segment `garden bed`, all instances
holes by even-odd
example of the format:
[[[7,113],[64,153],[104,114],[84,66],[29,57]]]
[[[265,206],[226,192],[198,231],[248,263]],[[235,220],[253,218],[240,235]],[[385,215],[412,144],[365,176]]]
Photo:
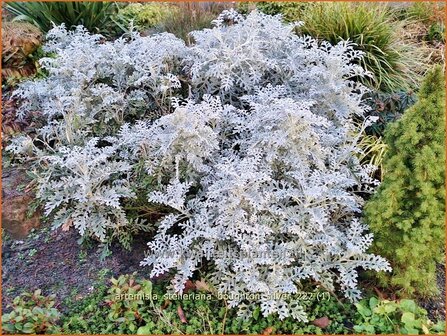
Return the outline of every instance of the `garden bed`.
[[[147,237],[140,237],[135,240],[131,251],[124,250],[121,246],[116,245],[111,248],[112,254],[104,259],[100,258],[102,250],[95,246],[88,248],[80,246],[78,242],[79,237],[75,231],[64,232],[60,230],[52,231],[46,227],[35,229],[25,240],[15,240],[5,235],[2,248],[2,281],[3,285],[2,304],[3,311],[10,305],[15,297],[24,291],[31,292],[37,289],[48,295],[52,294],[56,295],[56,307],[66,314],[70,314],[67,303],[75,304],[81,302],[87,297],[96,295],[100,283],[108,285],[111,277],[117,278],[121,275],[136,273],[138,278],[149,278],[149,272],[139,265],[145,254]],[[443,320],[445,316],[445,268],[440,264],[437,268],[437,276],[440,295],[433,298],[419,299],[419,304],[427,310],[429,318],[433,321]],[[352,327],[352,322],[348,319],[345,324]],[[364,285],[367,289],[370,285],[366,280]],[[163,284],[163,280],[156,280],[155,283]],[[174,318],[180,320],[178,316]]]
[[[10,333],[241,334],[445,333],[445,323],[445,229],[445,64],[438,52],[445,42],[445,25],[438,5],[387,6],[383,4],[337,3],[257,3],[229,5],[82,3],[10,3],[7,10],[36,24],[38,28],[11,22],[4,31],[2,63],[10,69],[3,77],[3,106],[2,238],[3,331]],[[189,298],[171,298],[188,293],[206,295]],[[29,33],[17,42],[15,36],[23,30]],[[54,28],[49,17],[59,20]],[[419,32],[412,38],[406,30]]]
[[[101,250],[96,247],[86,248],[81,248],[78,242],[79,237],[75,231],[64,232],[60,230],[50,231],[44,228],[33,231],[27,239],[19,241],[6,238],[3,244],[2,255],[3,307],[11,303],[13,298],[23,291],[33,291],[39,288],[48,294],[55,294],[60,303],[75,292],[82,297],[90,293],[95,289],[91,286],[98,278],[98,273],[102,270],[109,270],[108,275],[115,276],[137,272],[143,277],[147,277],[147,271],[139,266],[140,261],[144,258],[144,252],[146,248],[146,237],[140,237],[136,239],[132,251],[128,251],[116,246],[112,248],[112,255],[102,260],[101,255]]]

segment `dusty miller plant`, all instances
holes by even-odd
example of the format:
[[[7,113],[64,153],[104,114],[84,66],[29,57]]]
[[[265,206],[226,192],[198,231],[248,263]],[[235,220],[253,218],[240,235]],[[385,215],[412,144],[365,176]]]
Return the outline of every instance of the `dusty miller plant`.
[[[200,104],[189,103],[178,107],[173,114],[158,119],[155,123],[139,130],[150,137],[135,145],[144,149],[148,171],[160,179],[160,189],[149,193],[149,200],[171,207],[174,211],[158,224],[157,235],[149,244],[151,254],[141,264],[152,266],[152,277],[176,268],[173,284],[174,291],[182,291],[185,283],[206,259],[215,265],[209,278],[219,290],[232,296],[231,304],[241,306],[245,293],[260,294],[261,307],[265,315],[276,312],[283,318],[291,315],[298,319],[305,319],[305,314],[298,302],[278,298],[285,294],[296,293],[301,280],[313,279],[329,290],[334,290],[337,284],[348,298],[355,300],[360,294],[357,288],[357,269],[361,267],[378,271],[390,269],[383,258],[365,253],[372,241],[372,234],[363,234],[366,228],[357,218],[363,201],[356,193],[363,190],[365,185],[375,183],[370,178],[368,167],[362,167],[352,153],[357,138],[350,132],[341,132],[336,138],[329,130],[345,128],[329,116],[318,115],[312,111],[317,102],[310,99],[295,100],[288,97],[283,87],[268,87],[242,99],[250,105],[250,110],[242,110],[229,106],[222,106],[219,99],[206,96]]]
[[[111,135],[116,132],[123,123],[150,116],[155,117],[169,112],[169,98],[173,91],[180,88],[180,79],[173,73],[178,73],[179,61],[186,49],[182,41],[167,33],[146,37],[142,37],[135,33],[131,33],[111,42],[107,41],[100,35],[90,35],[81,25],[74,31],[67,31],[64,26],[53,28],[47,35],[46,51],[57,56],[40,59],[43,68],[49,75],[43,80],[24,82],[14,95],[24,101],[19,111],[21,116],[38,110],[47,125],[38,132],[45,142],[55,141],[64,144],[83,144],[86,137]]]
[[[287,88],[290,95],[298,95],[304,90],[334,90],[338,91],[346,85],[341,75],[348,76],[360,76],[369,75],[361,67],[354,65],[345,66],[362,55],[360,51],[354,50],[353,45],[344,42],[332,47],[329,43],[320,43],[308,36],[299,36],[293,33],[295,29],[301,22],[286,24],[282,22],[280,16],[271,16],[254,11],[245,18],[233,10],[223,12],[215,22],[215,28],[191,32],[196,43],[192,46],[184,61],[186,71],[190,74],[194,94],[199,97],[205,94],[219,95],[224,103],[238,104],[241,95],[253,93],[257,86],[274,85],[283,85]],[[327,81],[327,76],[337,78],[340,83],[335,80]]]
[[[293,34],[294,25],[283,25],[279,18],[254,12],[245,17],[228,10],[216,20],[214,28],[192,33],[197,44],[188,47],[169,34],[143,38],[133,35],[131,39],[100,43],[100,37],[89,35],[79,28],[74,34],[57,27],[53,33],[57,40],[49,46],[61,56],[47,62],[52,80],[24,84],[18,93],[25,100],[24,111],[31,111],[37,104],[49,121],[40,134],[42,146],[29,139],[12,143],[9,149],[22,154],[33,148],[39,162],[45,161],[47,169],[39,182],[39,195],[46,203],[47,215],[55,214],[56,222],[71,220],[82,234],[93,234],[100,239],[129,224],[121,201],[136,197],[131,188],[135,169],[143,164],[147,175],[154,181],[154,188],[146,191],[148,204],[160,204],[170,210],[156,225],[156,235],[149,243],[149,253],[141,263],[151,267],[151,277],[173,271],[172,290],[182,293],[186,281],[206,262],[209,266],[209,280],[219,292],[231,295],[230,304],[239,307],[241,315],[250,314],[246,294],[256,294],[264,315],[278,313],[280,318],[291,316],[299,320],[307,320],[306,314],[300,302],[283,296],[298,292],[302,281],[311,279],[330,291],[340,290],[350,300],[358,299],[357,273],[360,268],[378,271],[389,270],[387,260],[366,252],[373,239],[359,219],[363,201],[359,193],[370,192],[377,182],[370,178],[373,167],[361,165],[356,157],[358,140],[368,121],[365,115],[368,109],[361,99],[366,89],[352,79],[368,75],[351,61],[363,56],[345,41],[333,46]],[[84,42],[87,51],[79,51],[92,66],[70,65],[73,55]],[[134,94],[148,105],[140,110],[131,103]],[[178,91],[181,75],[189,87],[188,93]],[[359,127],[356,121],[362,117],[366,121]],[[80,118],[78,123],[69,125],[69,120]],[[108,87],[100,87],[105,80]]]
[[[123,201],[135,198],[133,184],[138,183],[132,178],[134,162],[121,158],[119,146],[112,137],[125,122],[130,122],[143,118],[153,118],[171,111],[169,96],[181,86],[179,78],[174,73],[180,74],[180,58],[186,51],[184,43],[170,34],[161,34],[144,38],[133,32],[112,42],[107,41],[100,35],[90,35],[81,25],[74,31],[68,31],[61,25],[48,32],[45,50],[55,56],[41,59],[42,67],[49,75],[44,79],[25,82],[13,94],[23,102],[19,111],[20,117],[32,113],[39,115],[42,125],[33,139],[28,136],[22,136],[14,140],[9,147],[13,153],[30,157],[35,161],[34,170],[38,187],[37,197],[44,203],[46,215],[54,218],[54,228],[74,226],[82,236],[92,237],[102,242],[109,241],[111,237],[117,237],[126,247],[130,244],[130,234],[145,228],[142,221],[128,219],[122,206]]]

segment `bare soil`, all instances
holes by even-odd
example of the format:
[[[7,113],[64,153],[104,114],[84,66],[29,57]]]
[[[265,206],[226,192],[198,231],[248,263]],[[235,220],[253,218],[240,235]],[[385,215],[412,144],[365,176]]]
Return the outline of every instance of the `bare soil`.
[[[419,303],[423,308],[427,310],[429,317],[432,321],[445,320],[446,318],[446,272],[445,265],[438,265],[437,270],[437,283],[440,293],[436,296],[431,298],[425,299],[420,299]]]
[[[64,232],[60,230],[51,231],[46,227],[35,231],[22,241],[13,240],[8,237],[4,238],[2,249],[2,305],[3,309],[12,302],[13,298],[24,291],[31,291],[40,288],[45,295],[55,294],[58,303],[74,293],[79,296],[87,295],[95,289],[91,286],[97,281],[99,271],[106,269],[110,270],[110,274],[114,276],[136,272],[141,276],[148,278],[147,268],[142,267],[138,264],[144,259],[144,254],[148,237],[139,237],[134,240],[132,250],[128,251],[119,246],[111,246],[112,254],[104,259],[99,258],[102,250],[96,246],[86,249],[78,244],[79,234],[74,230]]]

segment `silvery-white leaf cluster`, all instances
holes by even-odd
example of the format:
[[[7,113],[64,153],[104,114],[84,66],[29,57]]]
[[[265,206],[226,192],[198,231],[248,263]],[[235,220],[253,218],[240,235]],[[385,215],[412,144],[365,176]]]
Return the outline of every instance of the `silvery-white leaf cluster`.
[[[88,137],[112,135],[125,122],[149,116],[157,116],[169,112],[169,99],[174,91],[180,88],[179,72],[180,60],[186,53],[184,42],[167,33],[160,34],[149,37],[142,37],[134,33],[111,42],[103,40],[101,35],[90,35],[81,25],[74,31],[67,31],[64,26],[53,28],[48,34],[44,50],[57,56],[40,59],[43,71],[48,72],[48,76],[42,80],[24,82],[15,92],[15,96],[22,99],[23,103],[19,110],[19,116],[34,111],[40,113],[45,121],[45,126],[39,132],[44,141],[72,145],[85,143]]]
[[[106,236],[112,232],[124,230],[131,224],[121,206],[120,199],[125,198],[134,198],[135,194],[131,189],[128,176],[132,167],[130,163],[116,158],[117,147],[113,145],[98,147],[99,138],[92,138],[83,146],[66,147],[62,146],[54,153],[40,157],[42,168],[46,166],[48,170],[44,173],[39,174],[38,183],[37,197],[45,200],[45,216],[54,213],[54,228],[71,223],[79,231],[82,236],[92,236],[103,242],[106,241]]]
[[[330,291],[339,291],[354,301],[361,295],[356,282],[359,268],[380,271],[390,270],[387,260],[366,252],[373,239],[359,219],[363,201],[358,193],[369,192],[376,183],[370,176],[373,167],[361,165],[356,156],[358,139],[367,123],[367,108],[361,99],[366,89],[354,79],[369,75],[352,61],[363,56],[345,41],[334,46],[293,34],[296,24],[284,25],[279,18],[253,12],[245,17],[233,11],[225,11],[215,22],[215,27],[192,33],[195,43],[189,47],[169,33],[140,38],[136,33],[109,43],[97,35],[89,35],[81,27],[72,33],[59,26],[50,32],[47,47],[56,57],[43,60],[43,65],[50,75],[45,79],[22,84],[16,94],[23,99],[22,112],[40,111],[45,121],[36,139],[22,138],[23,149],[16,140],[9,149],[17,154],[29,153],[33,146],[36,163],[41,166],[38,196],[45,204],[46,215],[54,215],[56,223],[66,223],[69,219],[80,232],[103,240],[109,231],[131,225],[121,204],[136,196],[132,187],[139,183],[133,172],[143,165],[146,174],[156,181],[154,189],[145,191],[148,204],[159,204],[171,210],[156,225],[156,232],[142,265],[151,267],[151,277],[173,271],[172,289],[181,293],[186,281],[206,262],[209,266],[209,280],[219,292],[230,295],[229,304],[247,310],[247,294],[255,294],[264,315],[278,313],[280,318],[291,316],[300,320],[307,319],[302,303],[283,296],[298,292],[302,281],[311,280]]]

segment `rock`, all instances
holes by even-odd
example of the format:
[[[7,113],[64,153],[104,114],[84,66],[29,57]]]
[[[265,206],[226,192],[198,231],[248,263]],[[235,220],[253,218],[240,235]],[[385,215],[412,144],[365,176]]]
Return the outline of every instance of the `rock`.
[[[322,317],[312,321],[312,323],[313,325],[319,327],[323,329],[327,327],[331,322],[331,320],[327,317]]]
[[[23,239],[30,233],[31,229],[36,228],[40,226],[40,213],[38,212],[34,213],[29,219],[27,216],[30,204],[34,199],[34,195],[31,191],[27,193],[17,190],[18,186],[27,182],[26,176],[24,171],[12,170],[2,174],[2,226],[10,235],[14,239]]]

